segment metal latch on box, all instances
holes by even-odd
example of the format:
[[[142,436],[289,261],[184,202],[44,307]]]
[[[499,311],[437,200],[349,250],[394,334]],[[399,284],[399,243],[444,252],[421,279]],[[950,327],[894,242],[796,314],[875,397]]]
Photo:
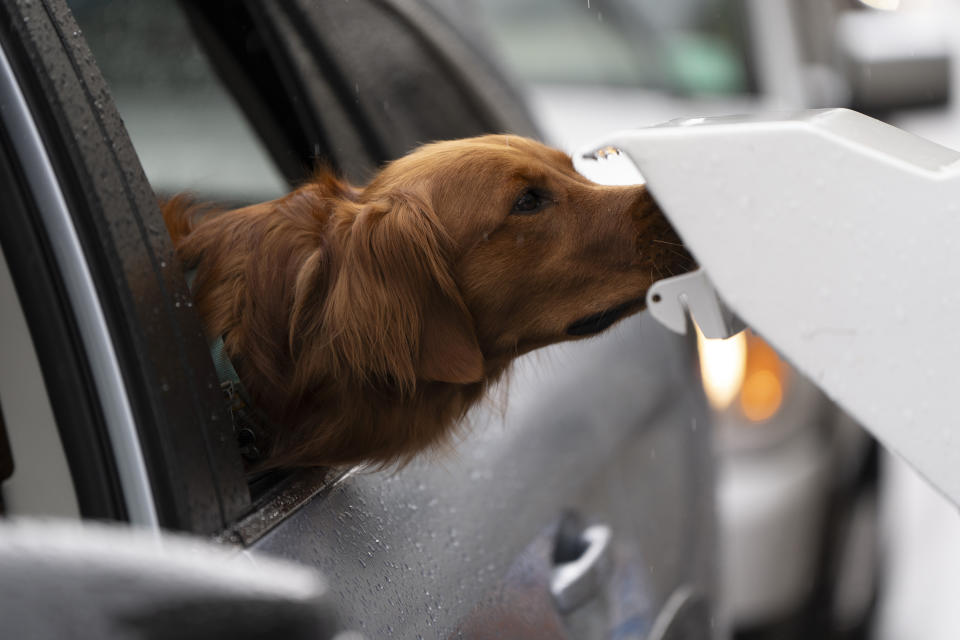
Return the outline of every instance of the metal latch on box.
[[[664,279],[653,284],[647,292],[646,303],[651,315],[668,328],[681,335],[686,333],[688,324],[687,313],[691,316],[706,338],[728,338],[745,329],[744,323],[720,300],[705,271],[699,269],[689,273]]]

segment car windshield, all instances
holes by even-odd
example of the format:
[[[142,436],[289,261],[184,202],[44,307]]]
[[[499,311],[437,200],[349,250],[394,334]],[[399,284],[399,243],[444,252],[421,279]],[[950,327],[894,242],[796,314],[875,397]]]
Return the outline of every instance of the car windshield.
[[[649,88],[691,95],[745,93],[751,88],[747,61],[746,30],[740,6],[731,0],[529,0],[522,2],[511,0],[483,0],[475,2],[474,8],[506,67],[523,81],[532,83],[618,85]]]

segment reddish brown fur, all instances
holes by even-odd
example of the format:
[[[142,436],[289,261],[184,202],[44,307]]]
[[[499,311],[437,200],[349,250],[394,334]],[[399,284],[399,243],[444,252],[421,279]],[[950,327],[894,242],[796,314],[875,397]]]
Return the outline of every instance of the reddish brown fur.
[[[427,145],[388,166],[363,189],[355,189],[326,173],[279,200],[227,212],[205,212],[176,197],[164,206],[164,216],[184,267],[197,270],[193,294],[210,337],[224,335],[227,351],[255,405],[277,428],[271,435],[268,467],[405,462],[417,453],[439,443],[515,357],[535,348],[568,339],[567,326],[587,316],[636,299],[629,312],[639,311],[644,292],[655,279],[690,266],[689,256],[643,187],[603,187],[580,177],[565,154],[518,136],[489,136]],[[548,193],[553,204],[532,215],[510,215],[515,201],[530,186]]]

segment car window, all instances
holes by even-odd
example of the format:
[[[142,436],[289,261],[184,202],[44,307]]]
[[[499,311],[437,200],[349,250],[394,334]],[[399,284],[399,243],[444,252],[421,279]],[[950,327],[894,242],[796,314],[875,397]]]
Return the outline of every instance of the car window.
[[[171,2],[112,2],[108,0],[73,0],[69,3],[109,87],[148,178],[155,191],[164,197],[188,190],[203,199],[234,204],[267,200],[280,196],[289,188],[260,139],[216,74],[182,12]]]
[[[218,2],[153,3],[145,0],[117,3],[94,0],[68,0],[81,31],[106,82],[152,189],[162,197],[188,190],[202,199],[229,206],[274,199],[308,176],[315,164],[327,165],[357,183],[366,180],[378,166],[425,141],[507,131],[535,135],[537,131],[523,105],[489,60],[460,37],[458,29],[439,13],[417,3],[361,0],[344,3],[235,3],[226,12]],[[169,421],[141,431],[161,450],[154,464],[175,478],[174,467],[191,468],[183,458],[166,458],[168,433],[197,428]],[[249,486],[227,487],[220,476],[220,492],[258,498],[278,488],[276,475],[263,482],[248,476]],[[173,399],[152,388],[142,392],[168,406]],[[163,225],[145,212],[147,227],[159,232]],[[209,351],[199,348],[193,357],[210,361]],[[175,299],[178,314],[184,311],[181,298]],[[200,510],[185,506],[199,518]]]

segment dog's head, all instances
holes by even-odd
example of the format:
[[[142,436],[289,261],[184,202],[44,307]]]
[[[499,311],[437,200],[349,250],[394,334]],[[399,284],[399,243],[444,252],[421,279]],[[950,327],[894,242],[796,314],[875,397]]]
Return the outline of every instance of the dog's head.
[[[429,144],[389,165],[347,205],[337,222],[342,247],[323,320],[346,364],[364,362],[369,375],[390,377],[410,386],[420,379],[465,384],[479,382],[502,370],[513,357],[538,347],[599,332],[617,320],[641,309],[646,289],[657,279],[687,270],[694,264],[644,186],[602,187],[577,174],[568,155],[523,137],[498,135]]]

